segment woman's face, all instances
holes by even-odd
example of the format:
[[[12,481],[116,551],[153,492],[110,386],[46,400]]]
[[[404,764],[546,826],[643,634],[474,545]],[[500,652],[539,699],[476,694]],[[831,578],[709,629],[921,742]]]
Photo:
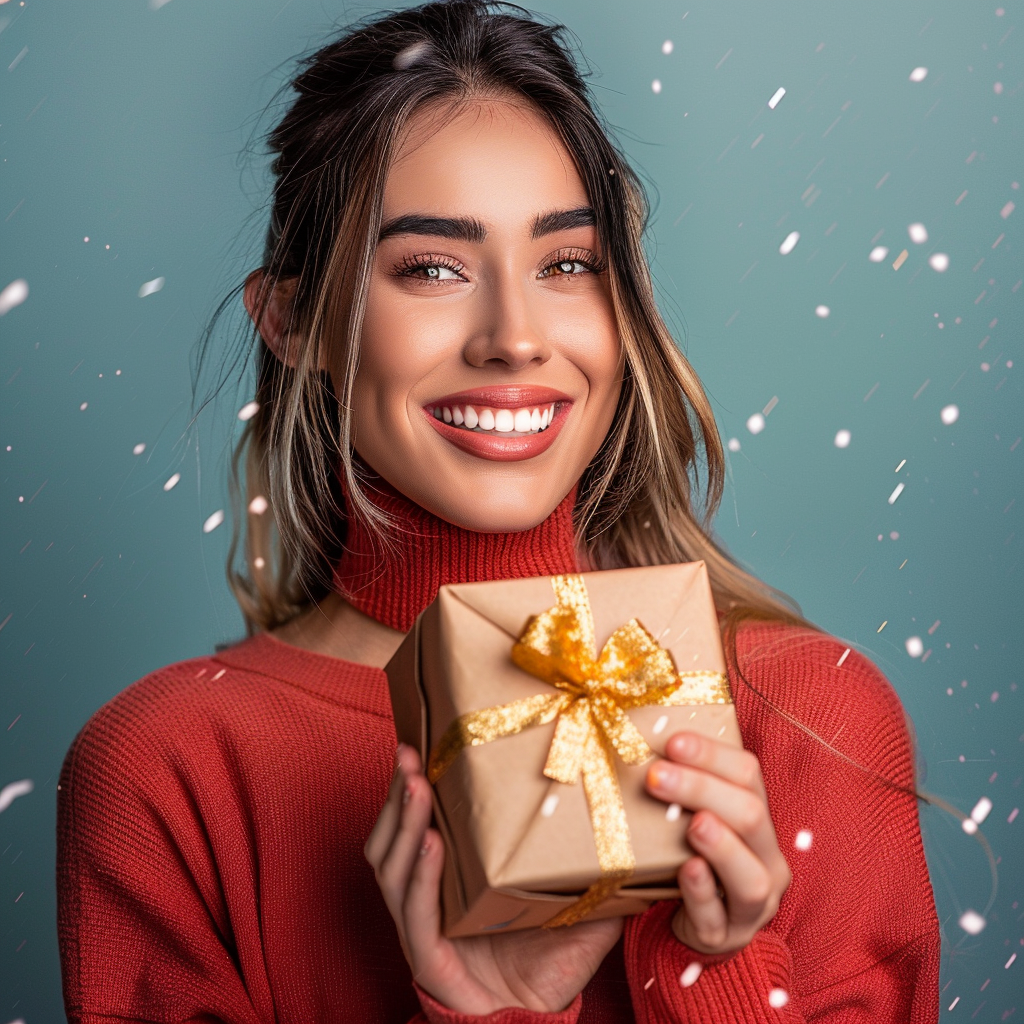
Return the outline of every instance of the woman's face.
[[[513,100],[480,99],[452,112],[425,109],[414,119],[386,182],[381,233],[372,271],[352,408],[355,449],[363,460],[409,498],[444,519],[471,530],[489,532],[524,530],[543,521],[573,486],[597,452],[612,423],[621,384],[622,356],[601,250],[584,186],[566,149],[540,115]]]

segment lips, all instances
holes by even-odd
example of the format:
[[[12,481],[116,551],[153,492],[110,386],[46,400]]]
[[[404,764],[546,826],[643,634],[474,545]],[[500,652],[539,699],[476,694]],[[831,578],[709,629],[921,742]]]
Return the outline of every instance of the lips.
[[[573,402],[566,395],[549,388],[514,386],[480,388],[445,396],[425,406],[424,411],[435,430],[455,446],[469,454],[495,461],[519,461],[535,457],[550,447],[565,421]]]

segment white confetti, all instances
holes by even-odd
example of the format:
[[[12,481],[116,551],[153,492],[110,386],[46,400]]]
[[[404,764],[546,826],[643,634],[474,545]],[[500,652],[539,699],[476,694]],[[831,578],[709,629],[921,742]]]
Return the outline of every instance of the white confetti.
[[[204,533],[210,533],[222,524],[225,518],[223,510],[217,510],[207,518],[202,527]]]
[[[889,249],[884,246],[876,246],[870,251],[868,259],[872,262],[879,263],[884,261],[889,253]]]
[[[972,818],[968,817],[962,821],[962,828],[965,833],[969,835],[974,835],[978,829],[978,825]]]
[[[912,70],[909,76],[909,80],[916,83],[924,80],[928,73],[928,68],[920,66]]]
[[[992,809],[993,805],[991,800],[986,797],[981,797],[971,812],[970,817],[977,824],[982,824]]]
[[[896,487],[890,495],[887,502],[892,505],[896,502],[903,490],[905,485],[901,482]]]
[[[269,506],[267,499],[261,495],[256,495],[250,502],[248,508],[249,512],[256,515],[260,515],[264,514]]]
[[[795,247],[799,240],[800,236],[799,231],[791,231],[786,237],[779,248],[779,253],[783,255],[788,255]]]
[[[88,402],[82,402],[80,405],[80,411],[85,411],[88,407]]]
[[[957,421],[959,417],[959,408],[954,403],[946,406],[941,410],[940,415],[941,422],[946,425],[951,425]]]
[[[948,269],[950,262],[948,254],[936,252],[931,255],[928,260],[929,264],[935,272],[943,273]]]
[[[684,987],[691,987],[698,979],[702,971],[702,966],[700,962],[694,961],[687,965],[680,977],[680,984]]]
[[[668,723],[668,715],[661,715],[656,721],[652,730],[654,735],[660,735],[664,730]]]
[[[651,89],[655,94],[659,94],[662,90],[662,82],[658,79],[654,79],[651,84]]]
[[[28,283],[23,279],[16,279],[5,287],[0,293],[0,316],[4,315],[12,309],[26,301],[29,294]]]
[[[922,639],[918,636],[910,636],[905,642],[905,647],[908,655],[915,659],[923,655],[924,647]]]
[[[765,417],[760,413],[755,413],[748,418],[746,425],[749,432],[755,435],[760,433],[765,427]]]
[[[160,291],[163,287],[165,283],[165,277],[158,277],[144,283],[140,288],[138,292],[138,297],[143,298]]]
[[[258,402],[254,401],[250,401],[241,407],[237,414],[237,418],[242,421],[247,421],[253,417],[258,411],[260,407]]]
[[[133,454],[137,456],[141,454],[145,451],[146,447],[146,443],[139,443],[134,446],[132,450]]]
[[[163,488],[165,491],[169,491],[175,487],[180,480],[180,473],[175,473],[164,483]]]
[[[984,929],[986,922],[982,916],[972,909],[968,909],[959,919],[958,923],[961,928],[969,934],[973,935],[977,935]]]
[[[778,104],[786,93],[786,89],[780,86],[772,96],[768,102],[769,109],[775,109]]]
[[[805,851],[811,848],[813,838],[812,833],[808,830],[800,830],[796,835],[794,842],[795,848],[801,851]]]
[[[253,564],[256,569],[260,569],[264,568],[265,564],[265,560],[261,557],[257,556],[254,560]]]
[[[727,446],[730,452],[738,452],[741,448],[741,444],[738,438],[733,437],[729,439]]]
[[[910,240],[916,244],[922,244],[928,240],[928,235],[927,230],[922,223],[916,222],[909,225],[907,229]]]
[[[996,95],[1001,95],[1004,88],[1002,83],[997,81],[993,86],[993,90]]]
[[[848,447],[852,438],[851,432],[847,429],[840,429],[836,434],[834,440],[834,444],[836,448],[844,449]]]
[[[668,55],[673,52],[674,46],[672,40],[665,40],[662,45],[661,49],[663,54]]]
[[[1000,211],[1000,215],[1002,219],[1006,219],[1011,215],[1015,208],[1015,203],[1012,201],[1008,201]]]
[[[674,822],[680,819],[682,811],[681,805],[673,803],[668,806],[666,810],[665,817],[668,822]]]
[[[6,810],[13,802],[17,798],[28,794],[32,792],[34,788],[34,784],[32,780],[28,779],[25,779],[10,783],[0,789],[0,812]]]
[[[769,1005],[774,1008],[781,1008],[788,1004],[789,998],[787,991],[781,988],[774,988],[769,992],[768,999]]]
[[[556,809],[560,799],[558,794],[550,794],[543,801],[540,814],[544,817],[551,817]]]
[[[815,313],[818,317],[823,319],[829,317],[831,310],[827,305],[818,305],[815,309]]]

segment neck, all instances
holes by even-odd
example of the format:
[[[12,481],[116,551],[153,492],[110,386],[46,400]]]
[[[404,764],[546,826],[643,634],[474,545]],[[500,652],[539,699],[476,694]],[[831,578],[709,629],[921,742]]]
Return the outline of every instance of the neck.
[[[376,477],[364,492],[377,508],[386,513],[393,525],[388,532],[391,550],[382,545],[359,517],[349,517],[343,554],[334,571],[334,589],[359,611],[392,628],[407,633],[420,613],[434,598],[444,584],[560,574],[579,571],[572,518],[576,488],[569,493],[545,521],[529,530],[509,533],[479,533],[458,527],[431,514]]]

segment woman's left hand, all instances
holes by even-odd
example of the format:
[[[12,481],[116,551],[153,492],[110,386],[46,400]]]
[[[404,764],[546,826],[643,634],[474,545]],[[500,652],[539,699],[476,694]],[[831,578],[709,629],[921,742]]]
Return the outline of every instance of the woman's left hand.
[[[694,812],[685,836],[696,854],[679,869],[678,878],[684,904],[673,920],[673,931],[683,943],[706,955],[740,951],[775,914],[792,875],[776,840],[758,760],[752,753],[694,733],[676,733],[666,744],[667,759],[658,759],[648,768],[647,789],[656,798]]]

